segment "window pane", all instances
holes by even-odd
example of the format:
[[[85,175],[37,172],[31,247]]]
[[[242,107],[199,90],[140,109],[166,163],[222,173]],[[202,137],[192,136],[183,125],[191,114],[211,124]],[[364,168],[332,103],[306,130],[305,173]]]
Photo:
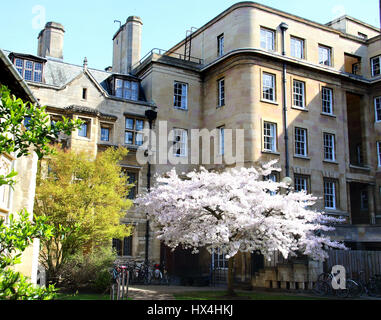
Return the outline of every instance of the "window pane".
[[[224,83],[224,79],[220,79],[218,83],[218,97],[219,101],[218,105],[221,106],[225,105],[225,92]]]
[[[82,137],[87,137],[87,133],[88,125],[87,123],[83,123],[80,128],[78,132],[78,135]]]
[[[372,68],[372,76],[375,76],[380,75],[381,71],[380,73],[380,57],[375,57],[377,58],[372,58],[371,62]]]
[[[296,155],[307,156],[307,130],[305,129],[299,128],[295,128],[295,153]]]
[[[325,181],[324,184],[324,192],[325,208],[332,209],[336,209],[336,202],[335,187],[335,183],[332,181]]]
[[[273,51],[274,49],[274,33],[273,31],[261,28],[260,35],[261,39],[260,40],[261,49],[262,48],[266,50],[270,50]]]
[[[134,128],[134,119],[128,118],[126,118],[126,129],[128,129],[133,130]]]
[[[139,146],[143,145],[143,136],[144,138],[143,134],[139,133],[136,133],[136,140],[135,145]]]
[[[264,149],[268,151],[272,151],[275,152],[276,150],[276,125],[274,124],[265,122],[264,125],[264,134],[263,132],[264,138]]]
[[[381,121],[381,97],[377,97],[376,99],[375,97],[375,117],[376,121]]]
[[[101,141],[109,141],[109,128],[102,127],[101,130]]]
[[[179,83],[175,83],[174,86],[174,107],[180,108],[183,109],[187,109],[187,84]]]
[[[331,66],[331,49],[327,47],[325,47],[319,46],[319,64],[322,64],[327,66]]]
[[[142,131],[144,128],[144,121],[142,120],[136,120],[136,131]]]
[[[133,132],[127,131],[126,130],[125,137],[125,143],[127,144],[131,144],[132,146],[133,142]]]
[[[332,103],[333,99],[332,98],[333,94],[332,93],[332,89],[328,88],[322,88],[322,111],[325,113],[332,114],[333,110],[332,109]]]
[[[295,190],[296,192],[300,192],[303,191],[308,192],[308,183],[307,178],[298,176],[295,176],[295,181],[294,186],[295,184]]]
[[[276,78],[272,75],[264,73],[263,76],[263,99],[274,101],[275,99],[274,91],[275,87],[275,83],[274,78]]]
[[[132,91],[131,95],[131,99],[135,101],[139,100],[138,99],[139,93],[139,86],[137,82],[131,82]]]
[[[294,80],[293,85],[293,105],[298,107],[303,108],[305,107],[304,85],[304,83],[303,82]]]
[[[334,145],[334,135],[332,134],[324,133],[324,159],[326,160],[330,160],[334,161],[335,160]]]
[[[304,41],[301,39],[299,39],[291,37],[291,56],[295,57],[296,58],[303,59],[304,57]]]

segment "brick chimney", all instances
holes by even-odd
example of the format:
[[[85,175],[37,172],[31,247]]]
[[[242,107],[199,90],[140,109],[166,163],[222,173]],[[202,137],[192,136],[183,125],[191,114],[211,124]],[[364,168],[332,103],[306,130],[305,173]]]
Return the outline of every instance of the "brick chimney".
[[[113,62],[112,71],[118,73],[127,74],[131,72],[133,66],[140,60],[141,56],[141,40],[142,26],[143,24],[140,17],[134,16],[130,16],[124,25],[122,25],[113,38]]]
[[[42,57],[51,57],[61,59],[63,59],[63,53],[64,35],[65,31],[63,26],[59,23],[53,22],[48,22],[43,30],[39,33],[38,40],[38,55]]]

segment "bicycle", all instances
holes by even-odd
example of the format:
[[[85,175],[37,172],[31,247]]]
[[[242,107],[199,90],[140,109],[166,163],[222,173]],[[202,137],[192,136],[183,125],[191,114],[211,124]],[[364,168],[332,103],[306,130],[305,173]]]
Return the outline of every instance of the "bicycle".
[[[323,273],[319,275],[319,276],[313,288],[313,291],[315,294],[320,296],[335,295],[341,298],[345,298],[350,297],[352,298],[358,295],[359,289],[359,285],[352,279],[346,277],[345,289],[334,289],[332,284],[335,283],[335,287],[340,287],[332,273]]]

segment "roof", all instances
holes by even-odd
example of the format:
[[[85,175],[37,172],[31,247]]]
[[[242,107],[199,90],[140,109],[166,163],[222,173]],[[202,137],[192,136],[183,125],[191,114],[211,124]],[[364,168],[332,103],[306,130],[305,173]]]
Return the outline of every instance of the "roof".
[[[27,100],[33,103],[38,103],[38,101],[29,88],[24,80],[17,71],[14,66],[8,58],[6,53],[0,49],[0,83],[7,86],[11,91],[12,94],[23,100]]]

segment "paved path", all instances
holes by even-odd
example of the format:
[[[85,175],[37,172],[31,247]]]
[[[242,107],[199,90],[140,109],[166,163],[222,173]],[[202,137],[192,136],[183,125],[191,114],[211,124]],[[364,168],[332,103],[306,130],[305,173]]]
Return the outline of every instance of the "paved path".
[[[225,291],[227,288],[219,287],[201,287],[179,286],[152,285],[147,286],[143,285],[133,285],[129,287],[129,292],[128,296],[134,300],[175,300],[173,293],[193,292],[198,291]],[[258,289],[253,291],[245,291],[248,292],[258,292],[277,295],[285,295],[311,297],[317,297],[312,294],[297,292],[290,292],[274,291],[262,290]],[[380,298],[361,297],[360,299],[373,300],[381,300]],[[240,292],[246,292],[243,290],[236,290]],[[339,299],[334,297],[329,297],[332,299]]]
[[[152,285],[148,286],[140,285],[133,285],[129,287],[129,297],[135,300],[176,300],[172,294],[182,292],[207,291],[212,291],[216,290],[221,291],[227,290],[223,288],[201,287],[177,286],[172,286]]]

